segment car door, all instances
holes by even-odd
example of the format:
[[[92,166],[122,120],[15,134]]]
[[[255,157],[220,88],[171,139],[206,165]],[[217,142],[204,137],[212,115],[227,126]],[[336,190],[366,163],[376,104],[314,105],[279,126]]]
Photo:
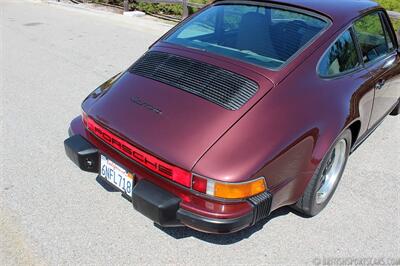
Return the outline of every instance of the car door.
[[[370,85],[371,75],[364,67],[361,56],[358,49],[353,27],[351,25],[342,32],[330,46],[321,58],[318,65],[318,74],[326,84],[325,86],[335,88],[346,88],[341,95],[338,91],[338,96],[343,102],[344,106],[349,105],[349,109],[346,108],[342,111],[349,111],[351,119],[357,118],[361,123],[359,131],[360,136],[367,131],[374,98],[374,92]],[[348,98],[348,93],[351,93],[351,99]]]
[[[399,66],[400,58],[397,47],[397,43],[394,38],[394,33],[389,25],[387,15],[382,11],[374,11],[357,20],[354,24],[354,29],[365,66],[371,74],[371,80],[369,83],[374,91],[374,100],[368,128],[373,128],[390,110],[397,102],[399,95],[399,76],[400,70]]]

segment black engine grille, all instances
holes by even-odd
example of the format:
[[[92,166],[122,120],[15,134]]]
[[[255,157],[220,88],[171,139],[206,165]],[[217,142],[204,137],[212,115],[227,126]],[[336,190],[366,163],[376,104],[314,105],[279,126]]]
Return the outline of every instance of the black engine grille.
[[[195,60],[163,52],[148,52],[135,63],[129,70],[132,73],[170,85],[201,97],[230,110],[236,110],[243,106],[258,90],[258,86],[255,82],[235,73],[226,70],[212,65]]]

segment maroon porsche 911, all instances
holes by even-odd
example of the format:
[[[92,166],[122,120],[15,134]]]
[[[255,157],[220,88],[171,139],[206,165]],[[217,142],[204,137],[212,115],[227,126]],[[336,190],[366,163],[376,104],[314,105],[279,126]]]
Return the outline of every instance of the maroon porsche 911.
[[[118,189],[131,201],[135,209],[161,226],[186,226],[202,231],[216,233],[234,232],[250,226],[267,217],[275,209],[288,205],[309,216],[317,215],[331,199],[343,173],[349,155],[373,132],[386,116],[399,114],[400,80],[400,52],[396,35],[385,10],[374,2],[367,0],[333,0],[315,1],[305,0],[243,1],[217,0],[177,25],[150,47],[148,51],[125,71],[111,78],[91,93],[82,104],[82,114],[71,122],[68,139],[64,143],[67,156],[82,170],[97,173],[101,179]]]

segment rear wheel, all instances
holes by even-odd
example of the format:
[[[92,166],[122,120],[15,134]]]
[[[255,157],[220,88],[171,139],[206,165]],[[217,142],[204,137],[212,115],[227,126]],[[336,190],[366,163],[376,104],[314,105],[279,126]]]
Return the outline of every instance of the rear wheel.
[[[345,168],[350,151],[351,145],[351,132],[348,128],[336,141],[334,144],[324,157],[309,183],[303,195],[293,207],[297,210],[309,216],[313,216],[319,213],[328,203],[332,197],[337,187]]]

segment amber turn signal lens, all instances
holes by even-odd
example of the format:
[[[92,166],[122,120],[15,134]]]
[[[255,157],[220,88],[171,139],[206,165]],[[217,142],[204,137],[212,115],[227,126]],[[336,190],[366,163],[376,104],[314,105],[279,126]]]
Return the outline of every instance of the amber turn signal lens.
[[[215,182],[214,187],[214,196],[216,197],[228,199],[241,199],[250,197],[261,193],[265,191],[266,187],[264,178],[260,178],[253,181],[248,182],[244,183],[223,183]]]

